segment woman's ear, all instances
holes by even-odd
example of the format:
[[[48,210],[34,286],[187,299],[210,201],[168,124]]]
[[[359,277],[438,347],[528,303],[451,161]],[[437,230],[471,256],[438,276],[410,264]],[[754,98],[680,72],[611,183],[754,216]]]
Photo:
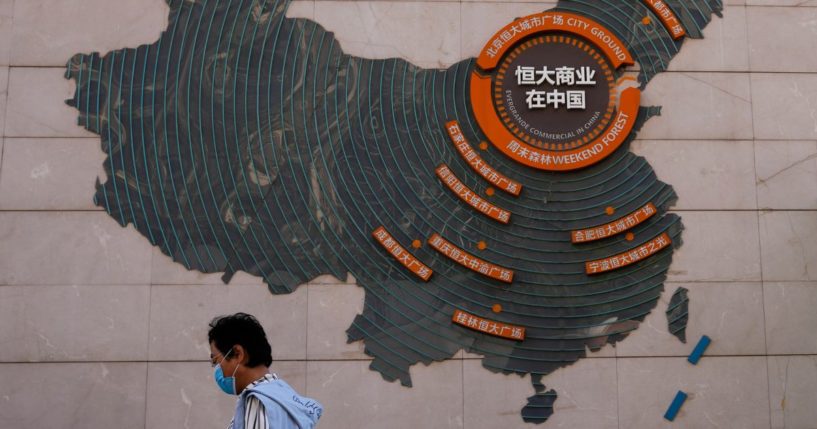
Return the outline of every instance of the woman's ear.
[[[241,364],[245,365],[248,360],[248,356],[245,349],[240,345],[236,344],[233,349],[234,356],[238,359],[238,363]]]

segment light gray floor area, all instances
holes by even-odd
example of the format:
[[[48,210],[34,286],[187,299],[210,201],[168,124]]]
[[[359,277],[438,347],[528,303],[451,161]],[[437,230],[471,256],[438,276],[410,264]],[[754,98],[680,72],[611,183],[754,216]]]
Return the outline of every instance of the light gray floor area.
[[[518,413],[533,391],[527,378],[493,374],[482,368],[477,356],[459,353],[454,360],[412,368],[413,389],[387,382],[370,369],[361,344],[346,344],[344,331],[362,307],[363,291],[350,279],[319,278],[288,296],[272,297],[258,279],[240,274],[226,287],[217,276],[187,272],[154,249],[132,227],[122,228],[91,202],[103,158],[97,138],[76,125],[76,111],[63,103],[74,91],[62,68],[72,53],[110,50],[154,42],[167,23],[163,0],[0,0],[0,380],[0,428],[221,428],[227,425],[234,401],[216,389],[207,360],[206,324],[215,315],[241,310],[258,315],[268,331],[276,360],[273,370],[325,406],[322,428],[526,428]],[[663,106],[662,116],[649,120],[632,149],[649,160],[662,181],[672,184],[680,197],[676,209],[685,223],[684,245],[676,254],[665,293],[656,311],[625,341],[546,377],[543,383],[559,392],[555,414],[542,428],[705,428],[817,428],[817,151],[817,0],[733,0],[705,32],[706,40],[690,40],[666,72],[651,81],[641,104]],[[442,67],[477,53],[490,34],[515,17],[546,9],[554,2],[297,1],[289,15],[314,19],[335,33],[347,53],[371,57],[401,56],[426,67]],[[667,332],[663,308],[680,285],[690,290],[689,344],[681,344]],[[675,423],[669,425],[661,417],[678,389],[691,394]],[[686,364],[685,357],[703,333],[714,340],[698,367]]]

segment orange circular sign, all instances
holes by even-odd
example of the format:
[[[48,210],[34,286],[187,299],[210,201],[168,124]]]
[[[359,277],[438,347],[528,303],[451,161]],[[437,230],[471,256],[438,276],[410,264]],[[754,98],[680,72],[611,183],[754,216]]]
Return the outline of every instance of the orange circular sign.
[[[589,166],[607,157],[621,145],[634,126],[640,104],[640,91],[627,79],[616,80],[615,71],[625,65],[633,64],[632,56],[621,41],[611,32],[593,20],[579,15],[563,12],[546,12],[518,19],[495,34],[476,61],[477,68],[470,77],[471,101],[477,122],[492,144],[505,154],[519,163],[543,170],[566,171]]]

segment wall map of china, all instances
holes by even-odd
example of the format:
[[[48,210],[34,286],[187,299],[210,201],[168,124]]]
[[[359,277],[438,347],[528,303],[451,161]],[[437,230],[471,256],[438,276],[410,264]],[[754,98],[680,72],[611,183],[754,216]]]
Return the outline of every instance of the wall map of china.
[[[558,393],[544,387],[542,377],[608,344],[623,340],[656,307],[675,248],[681,245],[682,219],[668,212],[677,199],[671,185],[660,182],[646,160],[629,152],[629,143],[660,108],[640,105],[638,96],[656,74],[663,72],[688,38],[702,38],[702,30],[722,9],[721,0],[560,0],[555,8],[511,22],[486,44],[479,58],[466,59],[443,70],[421,68],[399,58],[373,60],[346,55],[333,35],[311,20],[285,18],[289,0],[170,0],[169,26],[156,43],[109,52],[75,55],[67,65],[67,78],[75,80],[78,90],[68,102],[79,111],[79,124],[100,136],[107,179],[96,185],[95,202],[123,226],[131,224],[148,240],[187,269],[222,273],[226,283],[238,270],[262,277],[273,294],[284,294],[324,273],[345,279],[350,272],[365,291],[364,309],[347,329],[348,341],[363,341],[372,367],[386,379],[411,387],[410,366],[452,358],[460,349],[482,356],[483,366],[491,371],[531,375],[534,393],[520,408],[524,420],[540,424],[550,415]]]

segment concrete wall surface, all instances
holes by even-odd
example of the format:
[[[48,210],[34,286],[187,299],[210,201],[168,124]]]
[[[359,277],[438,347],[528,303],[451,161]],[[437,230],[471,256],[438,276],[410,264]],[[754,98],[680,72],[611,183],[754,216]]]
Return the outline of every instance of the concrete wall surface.
[[[0,428],[224,428],[235,401],[217,390],[208,361],[207,322],[216,315],[237,311],[253,312],[263,323],[273,344],[274,370],[302,393],[325,404],[321,428],[526,428],[519,411],[534,392],[528,378],[495,374],[483,369],[478,356],[460,353],[454,360],[412,367],[413,388],[387,382],[371,369],[361,343],[346,344],[345,329],[362,309],[363,291],[350,279],[318,278],[288,296],[272,296],[259,279],[241,273],[225,286],[218,276],[189,272],[160,253],[131,227],[123,228],[92,203],[95,179],[103,173],[99,138],[77,126],[77,111],[63,103],[73,95],[73,83],[63,78],[65,62],[75,53],[112,50],[154,42],[167,24],[167,5],[161,0],[0,0],[0,403]],[[649,160],[661,180],[674,186],[680,198],[675,208],[685,221],[684,245],[676,254],[662,301],[639,329],[623,341],[546,377],[543,382],[560,393],[553,417],[540,428],[602,428],[817,428],[817,85],[817,0],[728,0],[722,17],[706,27],[704,40],[689,40],[666,72],[649,83],[642,105],[663,105],[662,116],[649,120],[632,149]],[[335,33],[345,52],[366,57],[403,57],[425,67],[442,67],[476,54],[491,34],[513,18],[550,8],[555,2],[311,0],[293,2],[287,15],[313,19]],[[667,332],[664,310],[674,289],[682,286],[690,290],[689,344],[681,344]],[[677,389],[690,392],[690,398],[672,425],[661,418]],[[702,333],[714,341],[697,367],[684,359]]]

